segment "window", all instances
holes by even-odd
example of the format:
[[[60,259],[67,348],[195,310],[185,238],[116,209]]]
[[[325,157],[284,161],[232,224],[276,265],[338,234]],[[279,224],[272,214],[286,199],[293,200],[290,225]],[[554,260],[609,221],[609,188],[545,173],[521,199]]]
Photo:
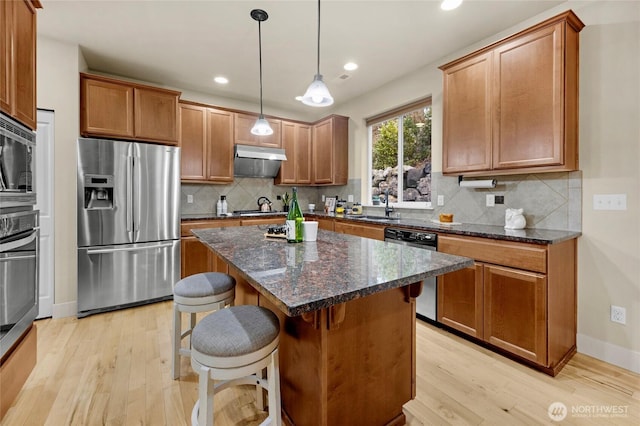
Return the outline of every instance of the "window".
[[[384,203],[387,192],[391,203],[405,207],[426,207],[431,198],[431,97],[368,119],[367,120],[369,139],[369,166],[371,181],[369,197],[370,203],[375,205]]]

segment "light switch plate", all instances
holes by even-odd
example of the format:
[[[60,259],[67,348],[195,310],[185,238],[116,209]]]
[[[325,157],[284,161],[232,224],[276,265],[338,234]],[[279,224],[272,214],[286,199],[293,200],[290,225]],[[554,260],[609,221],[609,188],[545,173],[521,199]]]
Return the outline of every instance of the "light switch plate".
[[[438,195],[437,198],[437,205],[439,206],[443,206],[444,204],[444,195]]]
[[[347,197],[347,201],[349,202],[353,202],[354,200],[354,196],[351,194],[350,193]]]
[[[627,205],[626,194],[594,194],[593,199],[593,210],[627,210]]]
[[[193,203],[193,195],[189,194],[187,196],[187,203]]]
[[[486,205],[487,207],[491,207],[495,206],[495,195],[493,194],[487,194],[486,197]]]

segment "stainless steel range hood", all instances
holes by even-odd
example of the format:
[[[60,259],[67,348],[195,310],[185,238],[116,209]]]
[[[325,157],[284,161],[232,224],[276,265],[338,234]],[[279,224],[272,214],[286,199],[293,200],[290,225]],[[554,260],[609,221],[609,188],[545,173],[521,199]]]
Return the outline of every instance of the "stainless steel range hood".
[[[236,144],[234,151],[234,175],[241,177],[275,177],[279,170],[282,161],[287,160],[284,149],[253,146]]]

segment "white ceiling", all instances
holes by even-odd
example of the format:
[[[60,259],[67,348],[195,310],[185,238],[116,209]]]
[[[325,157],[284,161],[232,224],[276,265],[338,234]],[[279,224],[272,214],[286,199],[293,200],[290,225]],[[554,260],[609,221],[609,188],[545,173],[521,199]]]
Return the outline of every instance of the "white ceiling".
[[[258,25],[249,15],[254,7],[266,10],[270,18],[262,24],[263,82],[265,114],[269,114],[269,106],[290,110],[309,108],[294,100],[294,96],[303,94],[316,72],[317,36],[317,2],[313,0],[228,1],[212,0],[138,0],[134,1],[42,0],[43,9],[38,12],[38,35],[80,45],[90,70],[127,77],[165,86],[253,102],[259,102]],[[398,0],[372,1],[324,0],[321,4],[321,50],[320,69],[337,105],[363,94],[445,56],[506,29],[524,20],[564,2],[564,0],[465,0],[460,8],[449,12],[441,11],[438,0]],[[231,81],[225,87],[215,84],[212,77],[223,74]],[[358,62],[359,70],[347,72],[341,67],[348,61]]]

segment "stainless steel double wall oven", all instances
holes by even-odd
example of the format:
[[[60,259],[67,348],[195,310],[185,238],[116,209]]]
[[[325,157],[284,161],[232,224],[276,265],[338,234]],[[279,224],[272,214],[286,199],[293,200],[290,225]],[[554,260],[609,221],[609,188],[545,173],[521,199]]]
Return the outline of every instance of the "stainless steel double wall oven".
[[[6,356],[30,327],[38,314],[39,286],[38,268],[39,262],[39,237],[38,212],[35,208],[36,200],[35,175],[35,160],[36,138],[35,133],[14,120],[0,113],[0,360]]]

